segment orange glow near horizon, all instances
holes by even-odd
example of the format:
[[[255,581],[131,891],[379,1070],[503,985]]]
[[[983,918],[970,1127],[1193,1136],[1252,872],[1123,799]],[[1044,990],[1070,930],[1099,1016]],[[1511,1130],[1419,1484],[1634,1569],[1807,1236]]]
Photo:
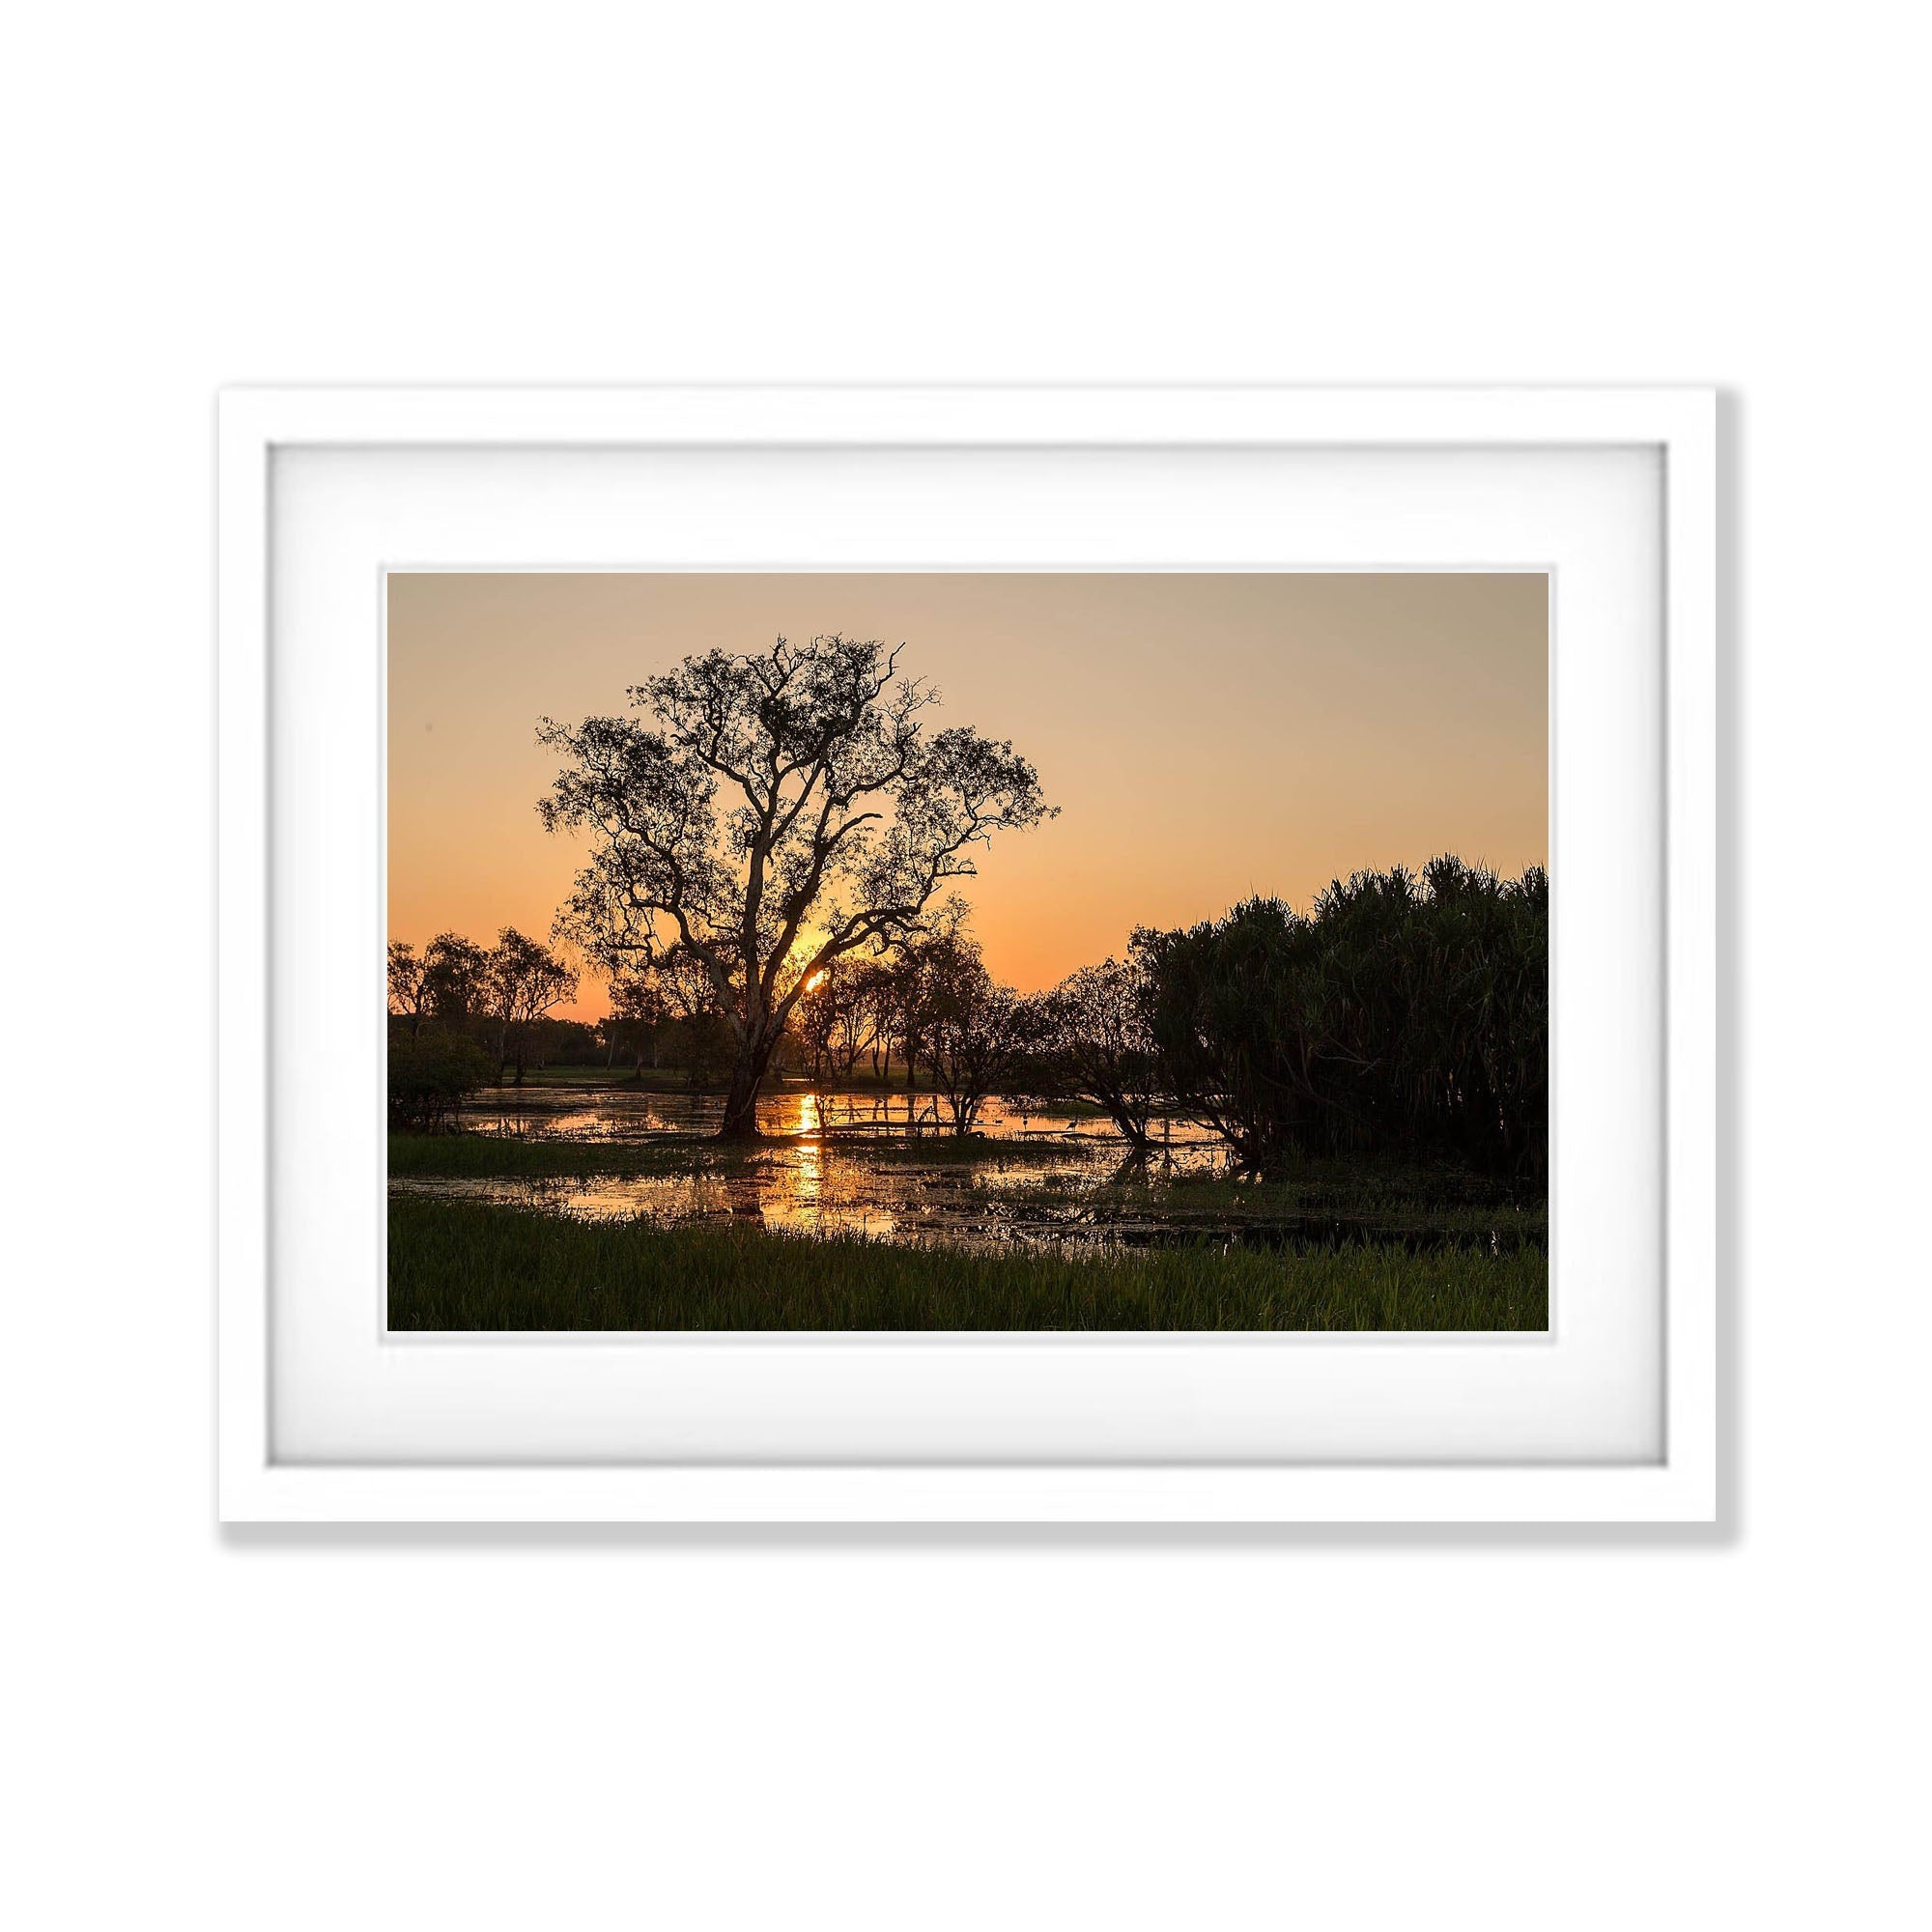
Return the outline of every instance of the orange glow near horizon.
[[[749,652],[832,631],[905,643],[900,669],[932,680],[945,696],[931,724],[968,724],[1031,757],[1059,818],[976,852],[980,877],[964,885],[989,969],[1027,993],[1124,947],[1133,926],[1192,924],[1257,892],[1303,904],[1333,877],[1452,851],[1510,873],[1548,860],[1548,579],[1540,574],[955,574],[405,573],[388,578],[389,936],[418,945],[450,928],[487,944],[507,924],[543,939],[586,848],[544,832],[534,810],[556,767],[535,739],[537,720],[627,712],[626,689],[711,646]],[[573,1014],[588,1020],[609,1010],[605,986],[587,973]]]

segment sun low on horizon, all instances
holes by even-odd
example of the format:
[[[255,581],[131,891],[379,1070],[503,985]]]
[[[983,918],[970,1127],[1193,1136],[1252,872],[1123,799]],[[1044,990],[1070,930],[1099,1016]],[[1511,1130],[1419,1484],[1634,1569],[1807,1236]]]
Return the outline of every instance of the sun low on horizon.
[[[1192,925],[1257,893],[1303,905],[1332,878],[1453,852],[1510,875],[1548,860],[1548,578],[1540,573],[397,573],[387,577],[389,938],[419,946],[445,929],[487,943],[505,925],[542,940],[587,854],[582,842],[545,831],[535,811],[558,766],[536,737],[539,720],[633,715],[628,690],[711,648],[747,654],[834,632],[904,645],[898,668],[939,689],[927,729],[967,724],[1030,758],[1057,817],[973,850],[979,875],[960,884],[990,970],[1026,993],[1124,949],[1134,927]],[[601,1017],[607,989],[587,973],[571,1015]]]

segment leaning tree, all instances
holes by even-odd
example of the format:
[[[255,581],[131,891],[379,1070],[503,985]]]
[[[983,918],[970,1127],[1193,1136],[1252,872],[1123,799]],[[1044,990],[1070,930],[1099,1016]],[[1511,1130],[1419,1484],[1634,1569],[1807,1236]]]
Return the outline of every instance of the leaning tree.
[[[589,718],[577,727],[544,720],[539,740],[561,754],[562,768],[539,810],[546,826],[586,832],[591,849],[556,928],[608,971],[681,948],[704,966],[734,1039],[735,1061],[721,1131],[725,1139],[754,1135],[756,1093],[806,982],[836,960],[864,948],[876,955],[920,933],[929,903],[975,870],[972,848],[1049,815],[1035,768],[1007,743],[957,726],[927,732],[924,716],[940,696],[928,682],[896,675],[897,649],[834,635],[751,656],[712,650],[629,692],[632,704],[654,718]]]

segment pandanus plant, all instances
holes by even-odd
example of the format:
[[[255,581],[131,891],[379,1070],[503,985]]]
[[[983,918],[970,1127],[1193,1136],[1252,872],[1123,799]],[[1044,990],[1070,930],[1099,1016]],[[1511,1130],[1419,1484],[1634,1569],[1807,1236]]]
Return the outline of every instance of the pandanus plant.
[[[1401,867],[1332,882],[1304,915],[1274,899],[1255,898],[1189,931],[1137,934],[1136,952],[1149,964],[1151,1031],[1175,1103],[1220,1133],[1245,1172],[1273,1173],[1297,1154],[1362,1149],[1448,1154],[1515,1179],[1540,1179],[1546,1165],[1548,1095],[1548,877],[1539,867],[1512,881],[1447,856],[1431,862],[1419,877]]]

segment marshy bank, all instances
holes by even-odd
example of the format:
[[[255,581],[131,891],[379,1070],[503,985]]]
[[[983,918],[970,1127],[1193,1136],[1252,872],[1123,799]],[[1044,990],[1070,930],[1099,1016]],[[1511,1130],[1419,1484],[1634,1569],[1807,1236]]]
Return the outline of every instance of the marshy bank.
[[[1500,1255],[1462,1247],[1416,1255],[1398,1246],[1359,1244],[1306,1253],[1194,1240],[1157,1248],[946,1250],[846,1236],[792,1236],[741,1226],[657,1226],[647,1220],[586,1221],[537,1209],[401,1193],[389,1201],[389,1327],[399,1331],[1088,1330],[1537,1330],[1548,1326],[1547,1263],[1540,1248]]]
[[[938,1130],[926,1095],[791,1090],[768,1097],[753,1144],[713,1139],[715,1096],[572,1085],[477,1095],[457,1134],[390,1137],[390,1325],[401,1328],[543,1327],[1483,1328],[1547,1326],[1547,1205],[1453,1163],[1311,1157],[1264,1182],[1232,1178],[1219,1146],[1194,1125],[1164,1122],[1155,1153],[1138,1163],[1093,1109],[989,1106],[980,1131],[964,1137]]]

